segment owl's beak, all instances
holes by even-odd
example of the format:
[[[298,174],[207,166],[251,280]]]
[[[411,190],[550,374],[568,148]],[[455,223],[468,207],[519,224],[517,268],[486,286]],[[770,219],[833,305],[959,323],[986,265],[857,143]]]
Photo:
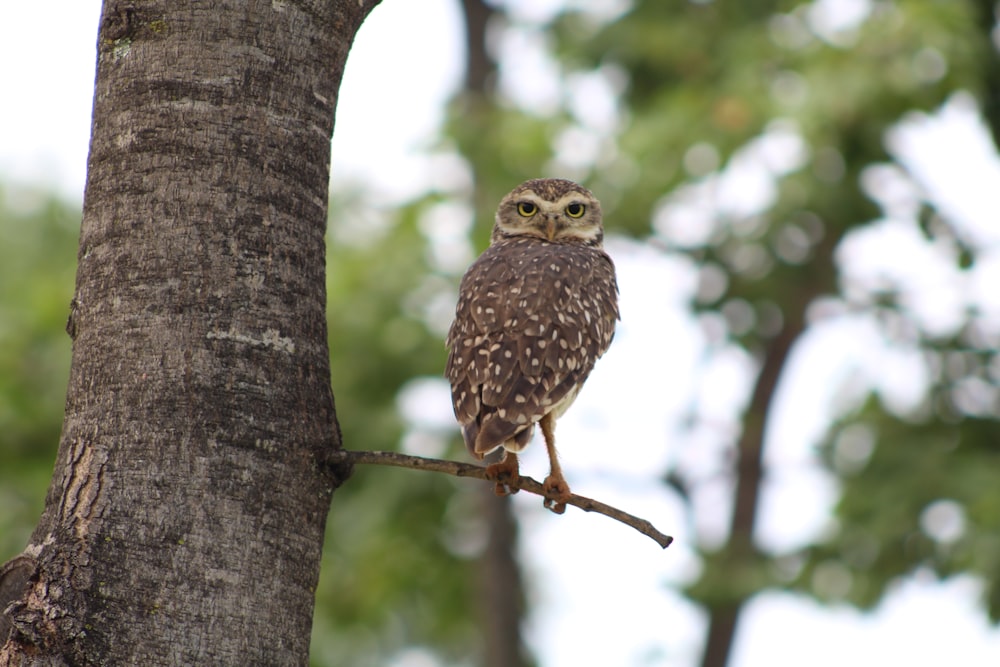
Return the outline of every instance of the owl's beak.
[[[557,228],[556,221],[551,217],[547,217],[546,222],[545,231],[549,241],[553,241],[556,234]]]

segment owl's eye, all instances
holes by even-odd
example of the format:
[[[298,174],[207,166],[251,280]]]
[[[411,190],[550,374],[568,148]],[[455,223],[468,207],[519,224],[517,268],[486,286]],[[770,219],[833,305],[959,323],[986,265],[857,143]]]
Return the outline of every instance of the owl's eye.
[[[520,215],[524,217],[530,217],[534,215],[537,211],[537,207],[534,203],[528,202],[522,202],[517,205],[517,210]]]
[[[585,207],[583,204],[574,202],[568,205],[565,210],[568,215],[573,218],[581,218],[585,211]]]

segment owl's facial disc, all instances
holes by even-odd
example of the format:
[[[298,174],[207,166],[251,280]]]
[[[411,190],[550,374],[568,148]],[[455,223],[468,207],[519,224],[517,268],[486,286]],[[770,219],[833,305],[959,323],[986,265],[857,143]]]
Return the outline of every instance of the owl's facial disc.
[[[505,199],[498,211],[496,222],[498,231],[504,236],[531,236],[551,242],[578,240],[590,244],[599,243],[603,236],[599,202],[577,191],[568,191],[554,201],[542,197],[532,190],[525,190]]]

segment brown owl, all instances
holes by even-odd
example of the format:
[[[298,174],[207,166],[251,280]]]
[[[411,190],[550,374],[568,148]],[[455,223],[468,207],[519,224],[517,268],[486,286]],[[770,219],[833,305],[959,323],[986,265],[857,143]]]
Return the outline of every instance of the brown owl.
[[[516,489],[519,473],[517,454],[530,443],[536,422],[540,424],[552,467],[544,482],[547,507],[561,514],[570,495],[557,456],[554,438],[555,421],[571,405],[598,358],[610,347],[618,317],[616,272],[611,258],[602,250],[603,234],[601,206],[591,192],[570,180],[536,179],[520,184],[499,203],[490,245],[462,277],[455,319],[446,338],[450,352],[446,374],[451,384],[454,410],[469,451],[479,459],[502,446],[504,459],[486,468],[499,496]]]

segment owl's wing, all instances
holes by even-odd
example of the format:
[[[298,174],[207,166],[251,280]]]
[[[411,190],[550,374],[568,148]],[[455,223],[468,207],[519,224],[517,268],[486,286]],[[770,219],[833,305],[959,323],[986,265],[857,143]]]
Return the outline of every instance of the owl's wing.
[[[446,373],[451,383],[456,416],[462,425],[467,447],[479,457],[513,438],[526,446],[532,426],[551,410],[561,415],[611,341],[618,316],[617,291],[613,263],[603,251],[581,246],[546,245],[515,241],[505,247],[491,247],[472,265],[463,280],[456,317],[448,337],[450,352]]]

